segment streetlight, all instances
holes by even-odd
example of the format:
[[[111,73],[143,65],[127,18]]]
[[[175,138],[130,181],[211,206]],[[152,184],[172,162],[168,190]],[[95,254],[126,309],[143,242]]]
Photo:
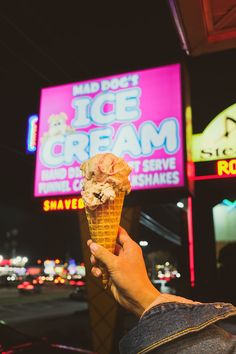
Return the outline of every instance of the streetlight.
[[[139,244],[141,247],[145,247],[148,246],[148,241],[143,240],[139,242]]]

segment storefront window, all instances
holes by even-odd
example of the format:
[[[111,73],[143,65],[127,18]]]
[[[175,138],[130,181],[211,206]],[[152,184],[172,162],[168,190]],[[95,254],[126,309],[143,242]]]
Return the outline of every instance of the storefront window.
[[[149,276],[153,284],[163,293],[185,293],[186,289],[183,288],[189,283],[188,276],[188,262],[187,236],[187,219],[186,215],[187,201],[183,200],[174,202],[158,204],[154,206],[143,208],[140,217],[140,222],[141,226],[137,241],[142,247],[146,263]]]
[[[230,244],[236,243],[236,201],[232,201],[225,199],[218,204],[213,207],[213,216],[214,226],[216,245],[216,256],[218,261],[222,248]]]
[[[222,201],[213,207],[213,216],[215,237],[216,247],[216,256],[219,294],[222,300],[231,302],[236,303],[236,293],[234,281],[235,280],[236,260],[236,202],[228,199],[223,199]]]

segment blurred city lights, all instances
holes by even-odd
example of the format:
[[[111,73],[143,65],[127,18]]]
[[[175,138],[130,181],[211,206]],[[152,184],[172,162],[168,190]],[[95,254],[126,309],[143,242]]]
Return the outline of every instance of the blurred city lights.
[[[33,285],[44,284],[44,282],[53,282],[56,284],[68,284],[70,280],[75,280],[77,282],[84,277],[85,277],[86,273],[84,263],[76,263],[75,259],[71,259],[67,262],[63,263],[63,259],[55,258],[55,260],[45,259],[47,260],[37,259],[36,263],[39,265],[25,265],[29,261],[28,257],[18,255],[14,258],[9,259],[5,259],[3,255],[0,255],[0,277],[6,277],[6,281],[10,283],[14,282],[25,281],[29,276],[31,279],[29,288],[28,286],[29,282],[22,285],[22,288],[20,283],[18,289],[34,290],[34,285],[32,289],[31,286]]]
[[[139,244],[141,247],[145,247],[148,246],[148,241],[140,241]]]

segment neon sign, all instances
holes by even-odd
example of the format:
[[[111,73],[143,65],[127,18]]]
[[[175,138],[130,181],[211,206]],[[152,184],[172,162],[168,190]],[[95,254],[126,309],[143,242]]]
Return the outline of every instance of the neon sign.
[[[192,214],[193,216],[192,198],[188,196],[187,220],[188,230],[188,242],[189,260],[190,280],[191,286],[194,287],[195,285],[195,268],[194,249],[194,238],[193,225],[193,221]]]
[[[217,161],[217,173],[219,176],[226,175],[226,176],[231,175],[236,175],[236,159],[231,159],[233,160],[223,160]]]
[[[236,200],[232,202],[230,200],[226,199],[225,198],[222,202],[222,204],[228,207],[230,211],[231,210],[233,209],[236,208]]]
[[[211,161],[196,165],[196,176],[195,174],[194,179],[195,181],[215,179],[236,178],[236,159],[230,159],[232,160],[227,160]]]
[[[28,124],[27,143],[27,152],[32,153],[36,151],[37,141],[38,120],[38,116],[36,115],[31,115],[28,120]]]
[[[47,199],[43,201],[43,209],[45,212],[52,211],[74,210],[80,210],[84,208],[84,203],[81,197],[78,198],[74,197],[76,198],[57,199],[59,200],[50,199],[52,200]]]
[[[236,104],[232,105],[220,113],[212,120],[201,134],[194,134],[192,138],[192,157],[194,162],[199,162],[216,160],[223,159],[228,159],[236,157]]]
[[[79,167],[81,163],[97,153],[106,152],[111,152],[123,158],[134,168],[130,177],[133,190],[163,188],[174,188],[184,186],[184,145],[182,124],[181,69],[179,63],[163,67],[124,74],[61,86],[45,88],[41,93],[39,136],[37,148],[35,183],[35,196],[39,197],[67,195],[80,193],[82,176]]]

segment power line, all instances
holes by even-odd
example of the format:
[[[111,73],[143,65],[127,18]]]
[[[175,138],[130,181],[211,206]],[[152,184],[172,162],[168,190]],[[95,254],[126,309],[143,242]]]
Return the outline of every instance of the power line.
[[[34,162],[30,161],[32,160],[27,159],[27,155],[24,153],[16,149],[16,148],[1,144],[0,145],[0,150],[3,150],[14,154],[22,157],[24,162],[31,166],[34,165]]]
[[[27,66],[34,72],[38,75],[45,81],[51,84],[54,83],[49,79],[42,73],[38,70],[32,65],[23,58],[19,56],[17,56],[15,52],[2,40],[0,38],[0,43],[16,58]]]
[[[15,31],[19,33],[28,43],[42,55],[44,56],[56,66],[70,81],[74,81],[73,80],[67,72],[56,62],[54,58],[53,58],[43,51],[41,47],[34,42],[25,32],[14,23],[11,19],[1,12],[0,15],[11,27],[15,29]]]

